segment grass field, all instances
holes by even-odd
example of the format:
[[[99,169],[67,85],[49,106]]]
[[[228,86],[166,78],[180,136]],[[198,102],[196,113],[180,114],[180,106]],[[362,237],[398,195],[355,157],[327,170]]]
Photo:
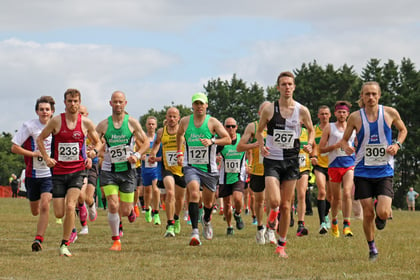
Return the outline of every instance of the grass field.
[[[393,211],[394,219],[388,222],[385,230],[376,233],[376,241],[379,252],[379,257],[376,262],[369,262],[367,246],[362,229],[362,221],[352,220],[353,238],[335,238],[330,234],[323,236],[318,234],[318,218],[314,210],[314,216],[306,217],[306,224],[309,229],[309,235],[305,237],[296,237],[296,226],[289,230],[287,249],[289,260],[279,259],[274,253],[275,247],[271,245],[260,246],[255,243],[256,226],[251,225],[251,216],[244,216],[246,227],[241,231],[236,230],[233,237],[226,237],[226,225],[221,216],[217,214],[213,216],[214,238],[211,242],[202,239],[202,247],[188,247],[191,228],[182,220],[182,233],[173,239],[163,238],[165,227],[146,224],[142,213],[133,225],[124,218],[124,236],[122,240],[122,252],[116,252],[108,250],[112,243],[104,209],[98,209],[98,219],[89,225],[89,234],[78,238],[70,247],[73,257],[69,258],[58,256],[58,248],[61,240],[62,226],[55,223],[55,218],[51,214],[49,227],[46,234],[42,252],[31,252],[31,243],[34,237],[37,218],[31,216],[28,203],[25,199],[0,198],[0,279],[385,279],[420,279],[420,212]],[[166,222],[165,213],[161,212],[162,223]]]

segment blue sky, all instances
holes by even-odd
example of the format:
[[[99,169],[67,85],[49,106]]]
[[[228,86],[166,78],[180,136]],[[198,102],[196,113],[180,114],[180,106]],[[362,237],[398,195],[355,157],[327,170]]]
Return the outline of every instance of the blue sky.
[[[357,72],[372,58],[378,58],[385,62],[392,58],[398,65],[403,57],[410,58],[418,67],[420,38],[419,2],[413,0],[385,3],[379,0],[367,1],[358,0],[350,1],[322,0],[318,1],[253,1],[247,0],[215,1],[159,0],[151,1],[129,0],[112,1],[104,0],[77,0],[69,1],[43,0],[37,1],[3,0],[0,12],[0,89],[4,115],[0,120],[0,131],[14,132],[24,121],[36,117],[33,109],[35,101],[40,95],[52,95],[57,103],[56,113],[63,112],[63,92],[70,87],[78,88],[82,93],[82,103],[88,107],[91,119],[96,123],[107,117],[111,112],[108,101],[112,92],[117,89],[125,91],[128,101],[127,111],[137,118],[152,108],[159,110],[171,103],[189,105],[192,94],[203,90],[203,86],[210,79],[220,78],[228,80],[235,74],[250,84],[256,82],[265,88],[273,85],[279,72],[299,68],[302,64],[316,60],[321,65],[332,64],[337,68],[346,63],[354,66]]]

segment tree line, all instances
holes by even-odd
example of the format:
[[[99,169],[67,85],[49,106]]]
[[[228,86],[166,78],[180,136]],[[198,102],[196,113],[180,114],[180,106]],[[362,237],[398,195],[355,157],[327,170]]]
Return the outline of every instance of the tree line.
[[[303,63],[300,68],[294,69],[296,87],[294,95],[295,99],[309,108],[315,125],[317,121],[317,111],[319,106],[326,105],[332,108],[337,100],[347,100],[353,104],[352,111],[359,109],[357,102],[359,98],[362,84],[367,81],[377,81],[381,86],[382,93],[380,103],[387,106],[395,107],[399,112],[408,129],[408,135],[402,149],[398,153],[396,157],[394,184],[395,195],[394,206],[401,208],[405,208],[405,196],[410,186],[420,190],[420,182],[419,168],[420,160],[420,146],[416,144],[416,139],[420,139],[420,114],[416,113],[418,104],[420,104],[420,71],[416,70],[414,63],[409,58],[403,58],[398,66],[392,59],[382,63],[379,59],[371,58],[362,70],[360,75],[356,73],[353,67],[346,64],[336,69],[331,63],[323,67],[315,61],[308,63]],[[255,82],[248,83],[234,74],[230,80],[214,79],[209,80],[203,87],[203,91],[209,98],[208,113],[223,122],[228,117],[233,117],[237,120],[239,132],[244,130],[248,123],[258,119],[258,107],[264,100],[273,101],[280,97],[276,86],[277,75],[273,75],[273,85],[264,88]],[[9,163],[0,166],[0,181],[3,185],[12,172],[19,174],[24,165],[22,157],[10,153],[10,134],[4,132],[0,139],[0,161]],[[178,108],[182,116],[192,114],[191,106],[170,104],[170,106],[165,106],[160,110],[151,109],[145,114],[138,118],[144,127],[147,117],[152,115],[157,118],[159,127],[163,123],[167,109],[173,106]],[[396,131],[394,131],[394,138],[396,138]],[[335,121],[333,116],[331,121]]]

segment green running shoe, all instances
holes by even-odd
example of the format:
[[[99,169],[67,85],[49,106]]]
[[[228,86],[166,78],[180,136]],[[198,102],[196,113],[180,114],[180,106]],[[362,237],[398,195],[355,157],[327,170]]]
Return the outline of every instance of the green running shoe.
[[[180,220],[175,220],[174,227],[174,232],[175,234],[179,234],[181,230],[181,225]]]

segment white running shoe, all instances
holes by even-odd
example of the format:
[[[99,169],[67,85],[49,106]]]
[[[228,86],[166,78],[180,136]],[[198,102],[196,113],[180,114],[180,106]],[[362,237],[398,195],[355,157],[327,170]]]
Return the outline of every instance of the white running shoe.
[[[81,235],[87,235],[88,233],[88,226],[86,225],[87,226],[82,226],[82,227],[79,233]]]
[[[95,201],[91,207],[88,207],[88,212],[90,222],[91,221],[95,221],[97,217],[97,215],[96,206]]]
[[[203,218],[202,221],[203,219],[203,234],[204,238],[208,240],[212,240],[213,236],[213,231],[212,226],[210,220],[209,222],[205,222]]]
[[[260,245],[264,245],[265,243],[265,228],[261,228],[263,229],[258,230],[256,234],[256,243]]]
[[[276,238],[275,235],[275,231],[271,229],[266,229],[265,236],[264,234],[265,239],[265,243],[268,244],[268,243],[273,244],[277,244]]]

